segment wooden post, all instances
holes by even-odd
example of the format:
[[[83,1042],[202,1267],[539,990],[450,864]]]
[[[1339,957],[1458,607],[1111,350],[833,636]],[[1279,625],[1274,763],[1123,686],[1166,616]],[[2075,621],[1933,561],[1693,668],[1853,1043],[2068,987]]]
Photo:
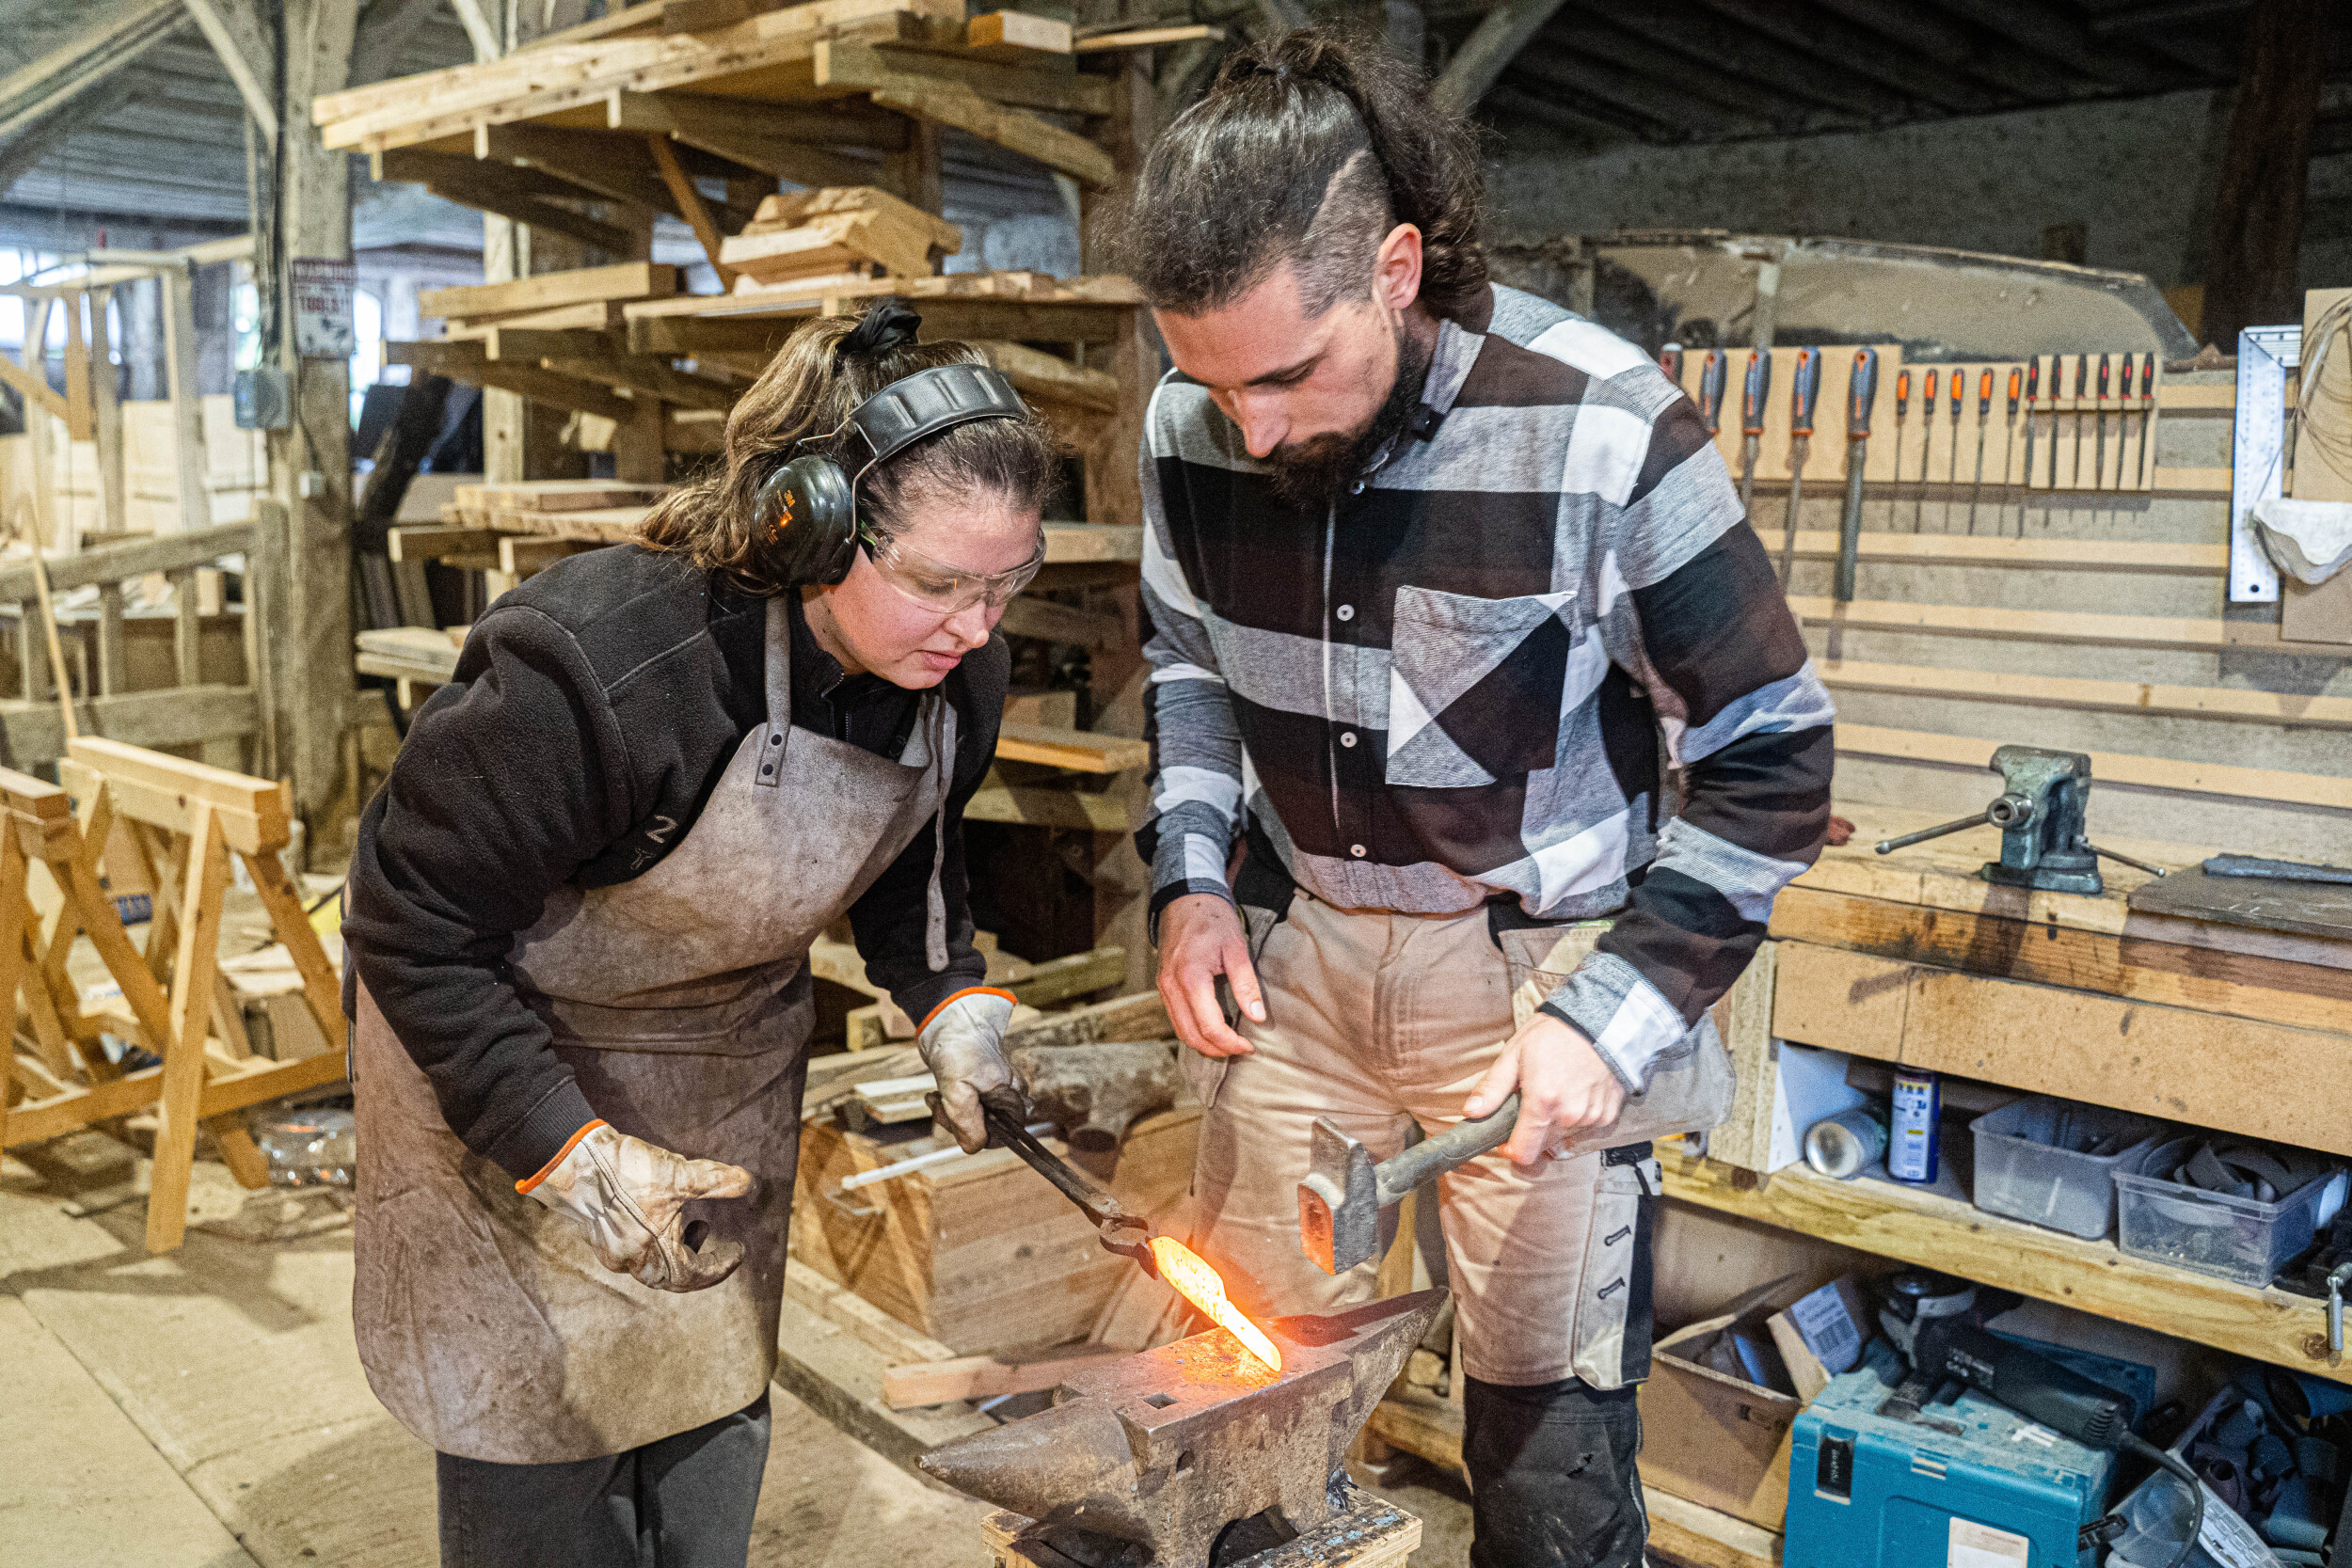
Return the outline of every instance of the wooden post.
[[[195,324],[193,263],[165,269],[159,278],[165,331],[167,392],[173,411],[176,489],[180,529],[184,531],[209,527],[213,518],[207,488],[208,452],[203,422],[198,363],[198,337]]]
[[[229,878],[228,853],[217,812],[210,801],[195,803],[183,887],[177,946],[169,1005],[169,1037],[163,1044],[164,1064],[146,1240],[149,1252],[166,1252],[179,1245],[184,1234],[188,1186],[199,1101],[207,1073],[204,1045],[211,1017],[222,898]]]
[[[114,291],[110,287],[89,291],[90,324],[87,345],[102,530],[117,534],[128,529],[122,420],[118,371],[111,358],[113,336],[109,320]]]
[[[938,214],[943,213],[942,133],[938,125],[923,119],[908,118],[909,139],[905,150],[883,154],[884,187],[925,212]]]
[[[291,314],[283,319],[281,360],[293,378],[294,416],[288,429],[269,435],[271,493],[287,513],[284,572],[277,584],[278,618],[266,640],[273,652],[279,753],[277,763],[292,780],[296,813],[320,825],[342,788],[340,737],[354,687],[350,617],[349,365],[341,359],[298,358]],[[282,139],[276,220],[279,257],[347,261],[351,253],[348,156],[324,148],[310,113],[312,99],[345,86],[358,0],[285,0]],[[288,277],[281,272],[272,282],[285,299]]]
[[[2324,34],[2322,0],[2257,0],[2248,17],[2241,51],[2241,69],[2214,205],[2207,257],[2201,336],[2231,354],[2243,326],[2299,322],[2298,261],[2324,51],[2315,44]]]

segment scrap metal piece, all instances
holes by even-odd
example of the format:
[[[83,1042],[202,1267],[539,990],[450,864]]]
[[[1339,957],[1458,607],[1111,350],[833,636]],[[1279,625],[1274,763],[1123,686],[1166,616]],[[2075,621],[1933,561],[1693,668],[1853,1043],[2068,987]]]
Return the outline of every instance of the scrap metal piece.
[[[1206,1568],[1216,1539],[1238,1521],[1261,1518],[1284,1536],[1311,1530],[1345,1505],[1343,1453],[1438,1312],[1447,1293],[1434,1289],[1339,1313],[1281,1318],[1265,1326],[1282,1352],[1283,1370],[1274,1373],[1221,1329],[1074,1371],[1059,1387],[1053,1409],[941,1447],[918,1461],[928,1475],[1055,1529],[1078,1530],[1142,1546],[1156,1568]]]

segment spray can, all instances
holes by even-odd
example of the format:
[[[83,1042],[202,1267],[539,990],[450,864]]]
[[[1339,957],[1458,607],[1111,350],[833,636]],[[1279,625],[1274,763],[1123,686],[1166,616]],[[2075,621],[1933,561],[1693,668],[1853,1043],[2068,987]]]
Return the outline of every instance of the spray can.
[[[1894,1073],[1887,1163],[1889,1176],[1898,1180],[1925,1184],[1936,1181],[1939,1166],[1938,1127],[1940,1116],[1940,1085],[1936,1072],[1902,1070]]]

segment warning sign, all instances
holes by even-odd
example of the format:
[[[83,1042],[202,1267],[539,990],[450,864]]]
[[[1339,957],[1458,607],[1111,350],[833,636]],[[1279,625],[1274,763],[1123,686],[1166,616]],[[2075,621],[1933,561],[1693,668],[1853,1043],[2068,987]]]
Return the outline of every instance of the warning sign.
[[[357,352],[353,300],[357,269],[352,261],[298,257],[290,262],[296,353],[307,358],[347,359]]]

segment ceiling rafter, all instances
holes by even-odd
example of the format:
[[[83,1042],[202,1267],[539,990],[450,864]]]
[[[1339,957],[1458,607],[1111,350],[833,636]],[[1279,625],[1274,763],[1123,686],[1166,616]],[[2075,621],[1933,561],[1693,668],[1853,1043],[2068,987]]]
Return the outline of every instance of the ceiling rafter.
[[[1652,4],[1623,7],[1612,19],[1621,27],[1693,58],[1714,62],[1723,70],[1867,122],[1883,122],[1917,114],[1918,102],[1830,58],[1793,47],[1708,10],[1694,0],[1660,0]]]

